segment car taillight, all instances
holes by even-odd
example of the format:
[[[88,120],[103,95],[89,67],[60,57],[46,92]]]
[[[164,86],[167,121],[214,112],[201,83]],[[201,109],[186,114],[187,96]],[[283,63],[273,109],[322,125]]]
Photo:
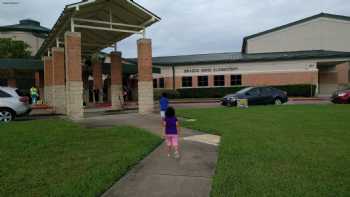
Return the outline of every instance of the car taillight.
[[[21,97],[20,96],[19,101],[25,103],[29,103],[29,98],[27,97]]]

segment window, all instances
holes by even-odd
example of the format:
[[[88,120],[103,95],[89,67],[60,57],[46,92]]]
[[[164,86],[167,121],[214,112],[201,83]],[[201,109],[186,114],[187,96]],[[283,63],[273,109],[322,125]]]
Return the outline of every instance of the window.
[[[246,93],[248,94],[246,95],[252,96],[256,96],[260,95],[260,90],[258,88],[254,88],[252,89]]]
[[[153,79],[153,88],[158,88],[157,79]]]
[[[159,88],[164,88],[165,87],[164,78],[159,78]]]
[[[4,98],[11,97],[11,95],[5,92],[0,90],[0,98]]]
[[[225,76],[223,75],[218,75],[214,76],[214,86],[225,86]]]
[[[198,85],[199,87],[203,87],[208,86],[208,76],[198,76]]]
[[[192,87],[192,77],[182,77],[182,87]]]
[[[231,86],[240,85],[242,85],[242,76],[240,75],[231,75]]]
[[[271,95],[273,91],[273,89],[269,87],[264,87],[260,88],[260,91],[262,95]]]

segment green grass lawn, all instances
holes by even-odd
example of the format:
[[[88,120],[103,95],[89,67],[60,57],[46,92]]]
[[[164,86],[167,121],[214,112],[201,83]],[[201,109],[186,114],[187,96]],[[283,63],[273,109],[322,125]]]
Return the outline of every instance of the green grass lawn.
[[[90,196],[96,196],[102,193],[107,189],[130,169],[134,165],[157,146],[161,141],[161,138],[139,129],[128,127],[116,127],[112,129],[85,129],[73,123],[61,120],[42,120],[40,121],[14,122],[9,124],[0,124],[0,196],[81,196],[85,197]]]
[[[187,109],[178,111],[178,116],[197,119],[197,122],[184,122],[185,126],[199,130],[222,135],[221,143],[219,149],[219,158],[216,173],[214,178],[211,196],[215,197],[248,196],[308,196],[321,197],[338,196],[350,196],[350,105],[298,105],[294,106],[270,106],[252,107],[248,109],[224,108],[202,109]]]

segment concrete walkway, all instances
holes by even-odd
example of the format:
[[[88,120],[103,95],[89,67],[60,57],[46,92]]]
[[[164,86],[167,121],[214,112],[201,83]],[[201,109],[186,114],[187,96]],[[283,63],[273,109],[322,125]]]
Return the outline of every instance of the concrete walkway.
[[[212,178],[215,172],[215,168],[217,160],[217,156],[218,144],[221,139],[217,136],[205,134],[187,129],[182,129],[180,141],[180,148],[181,158],[177,160],[171,157],[167,157],[165,144],[164,143],[142,161],[130,171],[120,180],[116,183],[106,192],[101,196],[106,197],[197,197],[209,197],[212,183]],[[98,127],[109,127],[117,125],[128,125],[143,128],[158,135],[162,135],[160,120],[159,115],[150,115],[144,116],[136,114],[123,114],[119,115],[114,115],[94,117],[89,117],[79,122],[87,127],[95,128]]]

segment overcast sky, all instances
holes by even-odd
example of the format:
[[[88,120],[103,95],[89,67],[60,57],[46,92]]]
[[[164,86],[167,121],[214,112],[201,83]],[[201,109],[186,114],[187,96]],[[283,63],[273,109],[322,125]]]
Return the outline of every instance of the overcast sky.
[[[136,1],[162,18],[162,21],[149,28],[146,36],[153,39],[153,55],[156,56],[221,52],[227,52],[240,51],[243,37],[313,15],[323,12],[350,16],[350,0],[136,0]],[[51,28],[57,19],[66,4],[76,2],[79,0],[0,0],[0,26],[5,25],[16,24],[20,19],[29,18],[40,21],[42,25]],[[136,41],[140,36],[136,35],[123,41],[118,44],[118,50],[122,51],[124,57],[136,57]],[[19,5],[10,5],[2,3],[13,1],[19,2]]]

